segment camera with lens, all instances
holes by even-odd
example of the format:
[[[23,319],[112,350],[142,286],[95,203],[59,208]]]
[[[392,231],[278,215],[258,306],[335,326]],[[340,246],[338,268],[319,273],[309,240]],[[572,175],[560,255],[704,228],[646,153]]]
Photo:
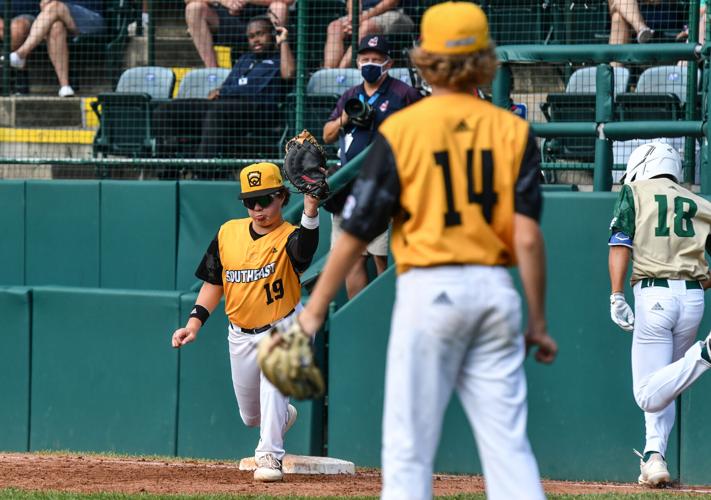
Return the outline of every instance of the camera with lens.
[[[375,111],[371,105],[366,102],[361,101],[359,98],[351,98],[346,101],[344,109],[350,120],[356,126],[364,128],[370,128],[374,120],[375,115]]]

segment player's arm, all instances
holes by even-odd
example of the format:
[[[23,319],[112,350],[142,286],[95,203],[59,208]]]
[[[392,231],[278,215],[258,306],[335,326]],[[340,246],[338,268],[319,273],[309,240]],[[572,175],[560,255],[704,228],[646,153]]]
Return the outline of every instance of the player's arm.
[[[399,207],[400,185],[393,154],[385,138],[377,132],[372,146],[364,162],[363,167],[346,202],[343,212],[342,234],[335,243],[322,273],[318,280],[307,305],[297,319],[307,334],[314,335],[323,323],[329,304],[344,281],[346,276],[365,249],[369,241],[385,231],[391,217]]]
[[[318,246],[319,240],[319,229],[318,198],[308,195],[304,195],[304,210],[301,220],[300,227],[290,235],[286,245],[286,251],[293,266],[297,273],[301,273],[305,271],[311,263]]]
[[[633,193],[629,185],[624,185],[618,196],[613,212],[613,218],[610,225],[608,268],[611,287],[610,302],[611,306],[610,311],[612,321],[626,331],[633,331],[634,315],[631,308],[627,303],[624,295],[625,283],[632,251],[635,232],[635,213]]]
[[[537,346],[536,361],[550,363],[556,358],[557,344],[548,333],[545,315],[546,269],[544,241],[540,230],[539,223],[542,207],[542,197],[540,187],[540,154],[533,135],[529,133],[528,139],[515,188],[514,249],[518,262],[519,271],[528,308],[528,324],[526,330],[526,338],[527,346]]]
[[[198,332],[219,303],[223,295],[222,276],[222,266],[219,254],[218,236],[216,236],[210,244],[195,274],[200,279],[204,282],[199,292],[198,297],[185,326],[176,330],[172,337],[172,346],[178,348],[195,340]]]

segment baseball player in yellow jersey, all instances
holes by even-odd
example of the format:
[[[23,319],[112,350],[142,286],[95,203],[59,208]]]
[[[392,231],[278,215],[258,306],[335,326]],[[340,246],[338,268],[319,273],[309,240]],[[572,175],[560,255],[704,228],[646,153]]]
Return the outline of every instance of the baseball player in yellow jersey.
[[[393,216],[392,248],[397,268],[397,293],[388,348],[383,426],[383,499],[431,499],[433,463],[445,410],[453,391],[457,391],[476,438],[485,475],[487,496],[499,500],[544,499],[537,466],[526,433],[527,410],[524,365],[526,343],[538,346],[536,359],[552,363],[558,347],[548,334],[544,313],[545,277],[544,246],[538,223],[541,208],[539,152],[527,122],[475,96],[475,87],[491,82],[497,62],[489,39],[487,18],[479,7],[469,2],[447,2],[430,7],[422,17],[421,44],[410,56],[432,88],[432,95],[390,116],[380,128],[343,211],[343,230],[309,301],[297,319],[305,332],[313,334],[322,323],[329,303],[368,241],[383,231]],[[506,268],[518,263],[528,303],[528,326],[525,339],[520,333],[521,302]]]
[[[261,373],[257,363],[257,344],[274,325],[293,315],[300,306],[301,291],[299,276],[310,264],[318,243],[318,199],[305,195],[301,227],[295,227],[282,219],[282,208],[288,201],[289,193],[284,186],[279,168],[271,163],[257,163],[244,168],[240,174],[241,198],[249,213],[249,218],[231,220],[222,225],[216,237],[210,244],[196,272],[196,276],[204,281],[193,310],[185,327],[175,331],[172,338],[172,346],[178,348],[196,339],[199,330],[224,295],[226,313],[229,320],[228,340],[233,384],[242,420],[246,426],[260,426],[260,439],[255,452],[257,467],[254,478],[261,481],[278,481],[283,478],[281,462],[284,455],[283,436],[296,420],[296,410]]]
[[[702,342],[694,342],[704,309],[704,289],[709,287],[709,269],[704,253],[707,248],[711,231],[711,203],[679,185],[682,173],[680,157],[675,149],[667,144],[652,142],[638,147],[630,156],[610,227],[609,250],[609,270],[612,292],[610,298],[612,320],[624,330],[633,332],[631,359],[635,400],[645,413],[646,442],[640,465],[639,483],[655,487],[669,483],[671,479],[664,457],[669,436],[675,420],[675,398],[711,366],[709,347],[711,335]],[[631,282],[635,298],[635,314],[625,300],[624,285],[630,257],[632,261]]]

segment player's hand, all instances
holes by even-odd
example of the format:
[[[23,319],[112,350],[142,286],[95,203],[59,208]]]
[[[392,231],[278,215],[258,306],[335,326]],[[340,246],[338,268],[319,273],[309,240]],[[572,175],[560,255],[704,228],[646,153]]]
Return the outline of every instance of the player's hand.
[[[546,329],[538,329],[529,327],[525,337],[526,343],[526,352],[528,353],[532,347],[537,347],[535,356],[537,362],[549,364],[553,362],[557,354],[558,349],[557,344],[553,338],[548,333]]]
[[[304,197],[304,213],[309,217],[314,217],[318,215],[318,211],[319,199],[316,197],[306,194]]]
[[[182,346],[194,341],[197,335],[197,332],[191,329],[187,328],[179,328],[173,333],[172,340],[172,347],[176,348],[180,348]]]
[[[625,331],[632,332],[634,328],[634,320],[635,320],[633,312],[631,308],[626,301],[624,294],[618,292],[612,294],[610,297],[610,313],[612,321]]]

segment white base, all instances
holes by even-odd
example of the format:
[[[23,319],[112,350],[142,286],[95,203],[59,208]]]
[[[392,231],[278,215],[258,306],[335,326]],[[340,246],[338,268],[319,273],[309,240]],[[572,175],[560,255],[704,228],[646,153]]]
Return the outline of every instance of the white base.
[[[282,470],[286,474],[355,474],[355,465],[351,462],[329,457],[318,457],[294,455],[286,454],[282,462]],[[256,469],[256,466],[254,457],[247,457],[240,460],[239,469],[246,471],[252,471]]]

